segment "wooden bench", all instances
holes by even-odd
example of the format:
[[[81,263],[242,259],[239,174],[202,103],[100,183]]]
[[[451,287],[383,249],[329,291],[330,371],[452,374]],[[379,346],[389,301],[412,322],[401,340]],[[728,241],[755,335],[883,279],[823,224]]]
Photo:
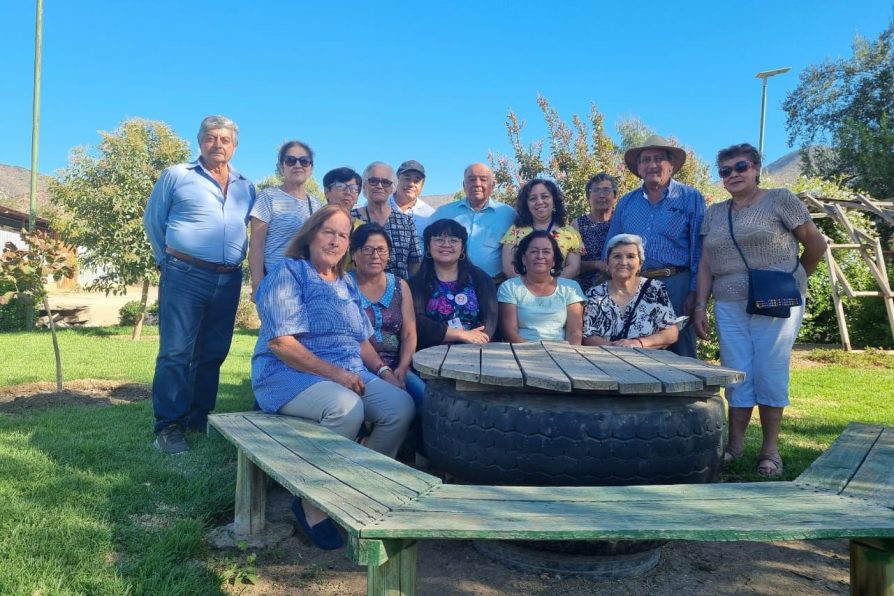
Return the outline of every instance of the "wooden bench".
[[[212,415],[209,424],[238,448],[234,531],[243,537],[258,534],[264,530],[266,476],[327,512],[348,534],[347,556],[355,563],[368,566],[368,595],[415,594],[417,539],[514,539],[537,540],[649,539],[713,541],[761,541],[842,538],[851,539],[851,593],[894,595],[894,428],[851,423],[833,445],[793,482],[775,482],[613,487],[522,487],[449,485],[319,427],[294,418],[252,412]]]

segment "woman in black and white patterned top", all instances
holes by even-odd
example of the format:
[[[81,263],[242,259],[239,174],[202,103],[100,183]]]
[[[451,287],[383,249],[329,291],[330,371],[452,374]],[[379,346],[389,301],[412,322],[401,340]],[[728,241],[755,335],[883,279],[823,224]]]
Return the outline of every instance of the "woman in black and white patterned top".
[[[583,345],[611,345],[629,347],[666,348],[677,340],[678,332],[675,322],[676,316],[664,285],[658,280],[640,277],[639,273],[644,257],[643,243],[641,237],[630,234],[619,234],[608,240],[607,264],[611,277],[609,281],[593,287],[587,292],[587,302],[584,313]]]

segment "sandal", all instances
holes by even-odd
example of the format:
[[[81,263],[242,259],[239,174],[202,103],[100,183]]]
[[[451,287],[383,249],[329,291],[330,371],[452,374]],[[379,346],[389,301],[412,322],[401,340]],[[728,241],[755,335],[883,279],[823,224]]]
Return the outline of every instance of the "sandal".
[[[757,473],[765,477],[777,477],[782,475],[783,471],[783,462],[781,456],[777,453],[775,454],[761,454],[759,457],[759,462],[757,468]]]
[[[739,459],[742,455],[742,451],[736,452],[738,453],[732,451],[728,449],[725,449],[723,455],[723,464],[729,464]]]

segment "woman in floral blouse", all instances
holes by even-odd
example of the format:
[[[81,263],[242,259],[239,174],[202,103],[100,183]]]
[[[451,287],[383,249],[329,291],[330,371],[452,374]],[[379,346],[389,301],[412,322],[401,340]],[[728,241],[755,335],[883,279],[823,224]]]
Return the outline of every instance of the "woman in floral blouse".
[[[549,180],[535,178],[526,183],[519,191],[516,201],[517,216],[515,222],[501,239],[503,273],[509,278],[517,276],[514,264],[515,249],[523,238],[535,230],[545,230],[558,242],[564,264],[561,277],[572,279],[580,274],[581,254],[585,251],[580,233],[566,221],[567,213],[563,194],[556,184]]]
[[[640,348],[665,348],[677,340],[678,330],[675,324],[676,316],[665,287],[659,280],[640,277],[639,273],[644,257],[643,243],[641,237],[631,234],[618,234],[608,241],[607,263],[610,276],[609,280],[590,289],[587,294],[587,302],[584,313],[583,345],[611,345]]]
[[[441,219],[431,223],[424,232],[425,255],[421,269],[409,282],[415,307],[417,334],[417,349],[448,343],[487,343],[494,337],[498,319],[495,289],[490,276],[470,262],[467,251],[468,232],[461,224],[449,219]]]

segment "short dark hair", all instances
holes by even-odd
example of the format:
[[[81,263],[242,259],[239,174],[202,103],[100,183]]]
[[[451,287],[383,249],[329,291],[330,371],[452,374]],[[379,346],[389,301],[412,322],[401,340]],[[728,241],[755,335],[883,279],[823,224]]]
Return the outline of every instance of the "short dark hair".
[[[313,162],[314,156],[314,151],[305,143],[298,140],[291,140],[284,143],[278,150],[277,169],[286,157],[287,152],[294,147],[301,147],[308,155]]]
[[[617,178],[603,171],[595,175],[589,179],[585,187],[585,194],[589,195],[591,188],[597,184],[604,181],[609,181],[612,187],[613,194],[617,195],[619,187]]]
[[[284,257],[302,260],[310,260],[309,246],[325,223],[339,212],[348,217],[350,223],[351,218],[347,211],[336,205],[325,205],[316,211],[307,219],[299,230],[290,241],[284,253]],[[335,267],[339,276],[343,275],[348,258],[348,251]]]
[[[516,272],[520,275],[524,275],[527,272],[522,259],[532,241],[539,238],[548,238],[554,250],[554,265],[550,272],[553,277],[557,277],[560,275],[564,265],[564,259],[559,246],[556,240],[551,233],[544,230],[535,230],[523,238],[517,246],[513,258],[513,265]]]
[[[349,252],[353,253],[357,250],[365,245],[371,235],[380,235],[384,237],[389,251],[390,252],[394,249],[390,238],[384,227],[379,224],[371,221],[360,226],[353,231],[350,238]]]
[[[431,242],[433,237],[444,235],[459,237],[461,241],[461,255],[465,255],[458,262],[457,282],[462,283],[471,280],[471,271],[474,265],[471,261],[467,251],[468,233],[465,227],[454,220],[445,218],[436,220],[431,223],[423,230],[423,241],[425,257],[416,276],[421,278],[422,284],[430,296],[438,286],[439,282],[430,253]],[[423,298],[427,300],[428,296]]]
[[[342,182],[347,183],[355,179],[358,185],[362,184],[361,176],[354,170],[348,167],[340,167],[331,170],[326,173],[323,178],[323,187],[327,188],[336,182]]]
[[[516,202],[516,208],[517,214],[515,221],[515,226],[533,226],[533,218],[528,205],[528,196],[535,185],[540,184],[544,185],[552,196],[555,210],[553,217],[554,224],[559,227],[565,226],[567,213],[565,205],[564,195],[557,185],[552,181],[540,178],[534,178],[522,186],[517,195]]]
[[[757,172],[757,177],[756,182],[760,184],[760,174],[762,161],[760,151],[749,143],[741,143],[723,149],[718,152],[716,160],[716,164],[719,168],[721,162],[729,160],[736,157],[744,157],[752,163]]]

